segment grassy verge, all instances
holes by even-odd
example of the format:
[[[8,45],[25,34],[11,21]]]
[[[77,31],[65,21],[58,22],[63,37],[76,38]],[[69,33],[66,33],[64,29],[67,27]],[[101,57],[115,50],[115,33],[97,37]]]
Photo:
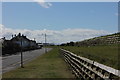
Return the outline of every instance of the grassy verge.
[[[111,45],[105,45],[107,46],[104,45],[102,46],[98,46],[84,47],[79,47],[71,46],[61,47],[68,50],[76,54],[90,59],[98,62],[106,65],[112,67],[116,69],[119,69],[117,68],[120,67],[119,65],[118,67],[118,65],[119,61],[118,60],[118,45],[113,45],[109,46]]]
[[[58,48],[55,48],[49,52],[45,54],[44,54],[36,59],[32,61],[27,64],[23,65],[26,67],[24,68],[19,68],[15,70],[8,72],[4,74],[3,73],[3,78],[73,78],[73,76],[69,70],[67,65],[66,67],[66,63],[63,61],[58,53]]]

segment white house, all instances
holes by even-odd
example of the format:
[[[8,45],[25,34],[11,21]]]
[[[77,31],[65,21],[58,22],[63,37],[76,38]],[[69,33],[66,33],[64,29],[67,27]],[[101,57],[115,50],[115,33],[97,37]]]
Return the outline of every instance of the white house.
[[[26,36],[22,35],[19,33],[19,34],[11,39],[12,42],[15,43],[19,44],[21,47],[21,43],[22,43],[22,47],[25,48],[26,47],[30,47],[34,46],[35,47],[36,46],[36,42],[28,39]]]

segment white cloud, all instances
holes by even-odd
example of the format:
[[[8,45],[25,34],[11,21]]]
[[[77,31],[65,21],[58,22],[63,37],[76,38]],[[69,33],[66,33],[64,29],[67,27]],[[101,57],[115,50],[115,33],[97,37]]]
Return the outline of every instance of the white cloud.
[[[52,4],[48,2],[46,2],[43,0],[33,0],[36,2],[39,4],[40,4],[40,6],[44,8],[48,8],[52,6]]]
[[[7,39],[11,39],[12,37],[12,35],[16,34],[21,33],[27,36],[28,38],[34,40],[32,39],[36,38],[36,41],[39,42],[44,42],[44,35],[41,35],[46,33],[47,35],[47,42],[54,43],[61,43],[73,41],[80,41],[85,39],[92,38],[98,36],[109,34],[109,32],[103,30],[99,30],[85,29],[67,29],[59,31],[55,30],[46,30],[48,29],[40,30],[34,30],[22,29],[24,30],[20,29],[14,29],[8,28],[2,25],[0,25],[0,30],[2,30],[2,32],[0,32],[0,34],[3,34],[1,35],[0,36],[1,37],[6,37]]]

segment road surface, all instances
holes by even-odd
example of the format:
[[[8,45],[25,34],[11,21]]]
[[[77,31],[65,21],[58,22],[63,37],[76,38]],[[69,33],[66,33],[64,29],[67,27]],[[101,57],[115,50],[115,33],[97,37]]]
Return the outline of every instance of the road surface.
[[[21,54],[19,52],[18,54],[4,57],[2,57],[2,73],[4,73],[14,69],[18,67],[20,67],[21,58]],[[23,62],[26,63],[34,59],[44,53],[45,53],[45,48],[43,48],[41,49],[35,50],[23,52]],[[49,51],[53,48],[47,48],[47,51]]]

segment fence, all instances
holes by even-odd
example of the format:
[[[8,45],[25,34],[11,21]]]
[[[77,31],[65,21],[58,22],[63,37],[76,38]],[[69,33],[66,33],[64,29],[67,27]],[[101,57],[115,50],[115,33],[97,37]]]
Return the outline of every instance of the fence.
[[[60,49],[60,53],[61,55],[64,59],[66,63],[68,63],[69,66],[72,71],[73,74],[75,74],[76,78],[80,78],[82,80],[119,80],[120,76],[118,73],[119,71],[109,67],[103,66],[102,64],[95,62],[83,57],[78,56],[66,50],[62,49]]]

